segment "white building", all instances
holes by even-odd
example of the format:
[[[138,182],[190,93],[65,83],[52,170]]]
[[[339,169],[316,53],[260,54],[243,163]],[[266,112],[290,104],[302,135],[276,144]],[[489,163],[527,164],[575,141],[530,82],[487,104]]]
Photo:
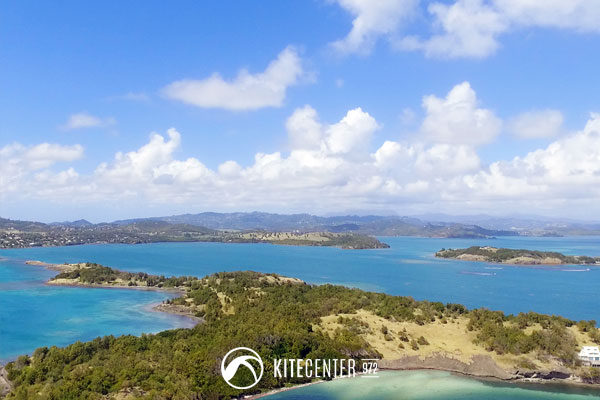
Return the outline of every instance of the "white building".
[[[600,351],[599,347],[595,346],[583,346],[582,350],[579,352],[578,356],[584,365],[591,366],[600,366]]]

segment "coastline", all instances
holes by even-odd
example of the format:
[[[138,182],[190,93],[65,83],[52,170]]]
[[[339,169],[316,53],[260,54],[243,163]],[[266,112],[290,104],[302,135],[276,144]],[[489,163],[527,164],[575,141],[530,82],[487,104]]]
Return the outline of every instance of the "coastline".
[[[428,368],[424,367],[409,368],[409,367],[404,368],[382,367],[379,371],[437,371],[446,372],[469,379],[485,382],[502,383],[509,385],[520,386],[526,388],[530,385],[549,386],[568,388],[578,387],[596,392],[600,396],[600,386],[596,384],[583,382],[565,378],[549,378],[547,379],[541,378],[512,377],[508,378],[491,375],[480,375],[476,374],[449,368],[437,367],[432,367]],[[306,387],[329,382],[325,380],[319,380],[312,382],[291,386],[274,389],[263,393],[252,395],[247,395],[236,399],[243,399],[254,400],[267,397],[292,390],[300,389]],[[332,380],[343,379],[355,379],[360,377],[358,373],[356,377],[336,378]],[[389,362],[394,362],[399,360],[389,360]]]
[[[103,241],[72,243],[49,244],[37,245],[7,246],[5,245],[0,246],[0,250],[20,249],[42,247],[65,247],[91,245],[138,245],[158,243],[212,243],[235,244],[265,244],[306,247],[332,247],[347,250],[360,250],[381,249],[390,248],[388,244],[379,240],[375,235],[351,233],[324,232],[309,232],[302,234],[298,234],[292,233],[292,235],[317,235],[328,238],[323,240],[307,238],[300,239],[294,238],[276,239],[248,237],[244,237],[240,236],[231,238],[227,237],[210,237],[198,238],[187,240],[169,240],[122,242],[115,242]],[[324,244],[333,241],[332,237],[337,238],[347,236],[352,236],[356,240],[350,244]],[[275,235],[280,234],[290,234],[290,232],[268,232],[267,234]],[[365,247],[361,239],[370,239]],[[250,234],[260,234],[264,236],[263,232],[250,232]]]
[[[571,378],[560,378],[552,377],[548,378],[536,377],[527,377],[515,375],[505,376],[501,376],[494,374],[480,374],[442,366],[438,365],[429,367],[421,366],[401,366],[397,367],[389,366],[379,368],[380,371],[439,371],[446,372],[469,379],[485,382],[502,383],[509,385],[520,386],[526,388],[530,385],[534,385],[561,388],[571,388],[576,387],[596,392],[600,396],[600,385],[576,380]],[[280,388],[274,389],[270,391],[258,394],[242,397],[237,399],[246,399],[253,400],[263,398],[284,392],[318,384],[329,382],[325,380],[320,380],[312,382]],[[392,364],[404,361],[404,359],[414,357],[406,357],[402,359],[390,360],[380,360]],[[355,379],[360,377],[358,373],[356,377],[347,377],[333,379]],[[556,371],[553,371],[545,374],[550,374]]]
[[[544,251],[525,249],[499,248],[490,246],[473,246],[461,249],[443,248],[434,254],[435,258],[463,261],[472,261],[506,265],[521,266],[581,266],[596,267],[600,266],[600,257],[592,257],[584,255],[567,255],[554,251]]]
[[[12,389],[13,385],[12,384],[8,379],[8,373],[4,367],[4,366],[0,365],[0,397],[7,395]]]
[[[600,268],[600,264],[590,264],[556,263],[537,263],[533,262],[529,263],[517,263],[493,261],[488,260],[484,259],[472,259],[453,257],[441,257],[434,254],[434,258],[442,260],[452,260],[464,262],[481,262],[494,265],[499,265],[517,267],[533,267],[537,266],[548,267],[573,266],[579,267],[594,268]]]
[[[194,325],[205,322],[204,318],[195,316],[184,309],[183,307],[175,305],[171,305],[163,303],[154,303],[150,305],[151,311],[158,312],[162,312],[187,318],[194,320],[197,323]]]
[[[51,278],[45,282],[45,285],[54,286],[76,287],[95,288],[120,289],[127,289],[153,291],[177,294],[185,294],[185,290],[181,288],[165,288],[154,286],[130,286],[122,284],[105,284],[81,283],[74,280],[68,280],[64,279],[58,280]],[[79,263],[61,264],[51,263],[35,260],[26,260],[23,264],[37,266],[41,266],[49,270],[54,270],[63,272],[67,272],[85,265],[87,263]]]
[[[119,289],[136,290],[149,291],[164,292],[176,294],[185,294],[185,290],[177,288],[162,288],[158,287],[138,286],[117,285],[97,284],[86,283],[68,282],[57,282],[49,280],[44,283],[49,286],[79,287],[95,289]]]
[[[46,268],[44,269],[59,271],[63,272],[65,271],[69,271],[80,266],[86,263],[65,263],[61,264],[53,263],[49,263],[37,260],[26,260],[23,264],[34,266],[40,266]]]

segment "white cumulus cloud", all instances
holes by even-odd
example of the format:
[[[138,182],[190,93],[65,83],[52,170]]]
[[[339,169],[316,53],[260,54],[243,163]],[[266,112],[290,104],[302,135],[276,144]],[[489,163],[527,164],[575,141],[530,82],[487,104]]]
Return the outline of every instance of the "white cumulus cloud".
[[[489,199],[504,199],[508,198],[525,200],[530,199],[549,202],[559,200],[563,201],[576,200],[600,200],[600,114],[592,114],[583,130],[559,140],[553,142],[545,148],[530,152],[525,157],[516,157],[509,161],[500,161],[492,163],[489,168],[473,175],[465,176],[464,181],[471,190],[472,195]]]
[[[463,57],[472,58],[482,58],[493,54],[500,46],[501,35],[522,29],[535,28],[547,28],[567,30],[578,33],[600,33],[600,2],[593,0],[457,0],[453,2],[432,2],[427,8],[433,33],[429,38],[408,35],[395,41],[396,47],[406,50],[422,50],[428,57],[455,58]]]
[[[578,32],[585,32],[600,33],[600,2],[594,0],[494,0],[493,3],[500,13],[504,15],[516,26],[534,26],[565,29],[569,29]]]
[[[423,50],[427,56],[456,58],[457,57],[484,57],[494,52],[499,46],[496,37],[507,29],[507,22],[503,15],[499,13],[492,7],[486,4],[481,0],[459,0],[452,4],[433,3],[428,8],[434,19],[434,25],[440,32],[425,40],[419,38],[415,36],[409,36],[398,41],[397,44],[399,48],[409,50]]]
[[[225,80],[220,74],[216,73],[209,77],[201,80],[185,79],[171,83],[162,90],[163,94],[169,98],[202,108],[218,108],[230,110],[254,110],[266,107],[281,107],[285,99],[287,89],[291,86],[298,84],[303,75],[304,71],[300,57],[294,47],[287,47],[271,62],[263,72],[253,74],[244,69],[239,72],[236,78],[229,81]]]
[[[476,94],[468,82],[464,82],[451,89],[445,98],[439,98],[434,95],[425,96],[423,100],[423,106],[426,112],[426,116],[421,126],[422,135],[428,140],[436,143],[440,143],[475,146],[491,142],[500,132],[503,123],[491,110],[479,108]]]
[[[70,162],[83,158],[84,150],[81,145],[64,145],[48,143],[43,143],[36,145],[27,147],[18,143],[14,143],[0,148],[0,186],[0,197],[2,197],[10,192],[18,192],[21,190],[28,191],[24,187],[28,187],[34,183],[28,179],[31,175],[60,163]],[[47,172],[44,176],[49,179],[56,175],[53,173]],[[68,174],[72,175],[76,172],[72,170]]]
[[[379,0],[375,1],[367,0],[336,0],[336,3],[354,16],[352,24],[352,28],[346,37],[332,43],[334,48],[343,53],[369,53],[377,39],[381,36],[388,36],[394,34],[398,29],[402,22],[414,13],[420,0]]]

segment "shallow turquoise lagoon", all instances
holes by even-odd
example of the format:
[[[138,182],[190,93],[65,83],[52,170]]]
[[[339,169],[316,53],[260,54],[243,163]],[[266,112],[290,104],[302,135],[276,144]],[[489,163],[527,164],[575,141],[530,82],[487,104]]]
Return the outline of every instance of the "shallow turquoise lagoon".
[[[490,240],[412,238],[380,238],[391,245],[391,249],[369,250],[345,250],[329,248],[281,246],[262,244],[181,243],[164,243],[137,245],[94,245],[48,248],[0,250],[0,361],[10,359],[44,345],[65,345],[78,340],[88,340],[100,335],[150,332],[190,325],[190,321],[179,317],[150,311],[149,305],[166,299],[169,295],[164,293],[113,289],[93,289],[44,286],[43,282],[56,273],[40,267],[23,265],[23,260],[39,260],[56,263],[90,261],[129,271],[143,271],[154,274],[203,276],[218,271],[253,270],[297,277],[313,284],[332,283],[435,301],[463,303],[469,307],[486,307],[513,313],[530,310],[545,313],[558,314],[575,319],[600,319],[600,301],[597,296],[600,285],[600,267],[565,266],[532,268],[435,259],[433,253],[443,247],[466,247],[472,245],[490,245],[501,247],[553,250],[569,254],[600,256],[600,237],[540,238],[501,238]]]
[[[585,388],[559,386],[548,384],[540,385],[485,382],[454,375],[446,372],[436,371],[384,371],[379,373],[380,378],[360,378],[342,379],[282,392],[266,398],[272,400],[299,400],[303,399],[320,400],[431,400],[441,399],[446,400],[505,400],[509,399],[524,400],[580,400],[598,398],[600,392]]]
[[[168,294],[148,291],[113,289],[93,289],[45,286],[43,282],[57,272],[4,260],[0,264],[0,364],[24,354],[30,354],[36,348],[42,346],[64,346],[79,340],[90,340],[96,337],[111,334],[116,335],[150,333],[177,327],[193,327],[193,322],[187,318],[151,311],[152,306],[172,296]]]

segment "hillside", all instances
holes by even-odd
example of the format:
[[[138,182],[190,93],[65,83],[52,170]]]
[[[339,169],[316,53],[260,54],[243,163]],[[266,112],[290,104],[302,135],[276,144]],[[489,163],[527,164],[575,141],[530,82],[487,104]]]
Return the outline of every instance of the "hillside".
[[[485,229],[476,225],[455,223],[437,222],[428,222],[409,217],[385,216],[356,216],[352,215],[324,217],[307,214],[294,214],[288,215],[259,212],[245,213],[221,213],[205,212],[207,213],[177,215],[173,216],[116,221],[115,224],[128,224],[138,221],[164,221],[172,223],[182,223],[222,230],[264,230],[274,232],[292,231],[307,232],[314,232],[318,231],[339,233],[348,232],[379,236],[406,236],[464,238],[487,238],[497,236],[513,236],[518,234],[508,230]]]

